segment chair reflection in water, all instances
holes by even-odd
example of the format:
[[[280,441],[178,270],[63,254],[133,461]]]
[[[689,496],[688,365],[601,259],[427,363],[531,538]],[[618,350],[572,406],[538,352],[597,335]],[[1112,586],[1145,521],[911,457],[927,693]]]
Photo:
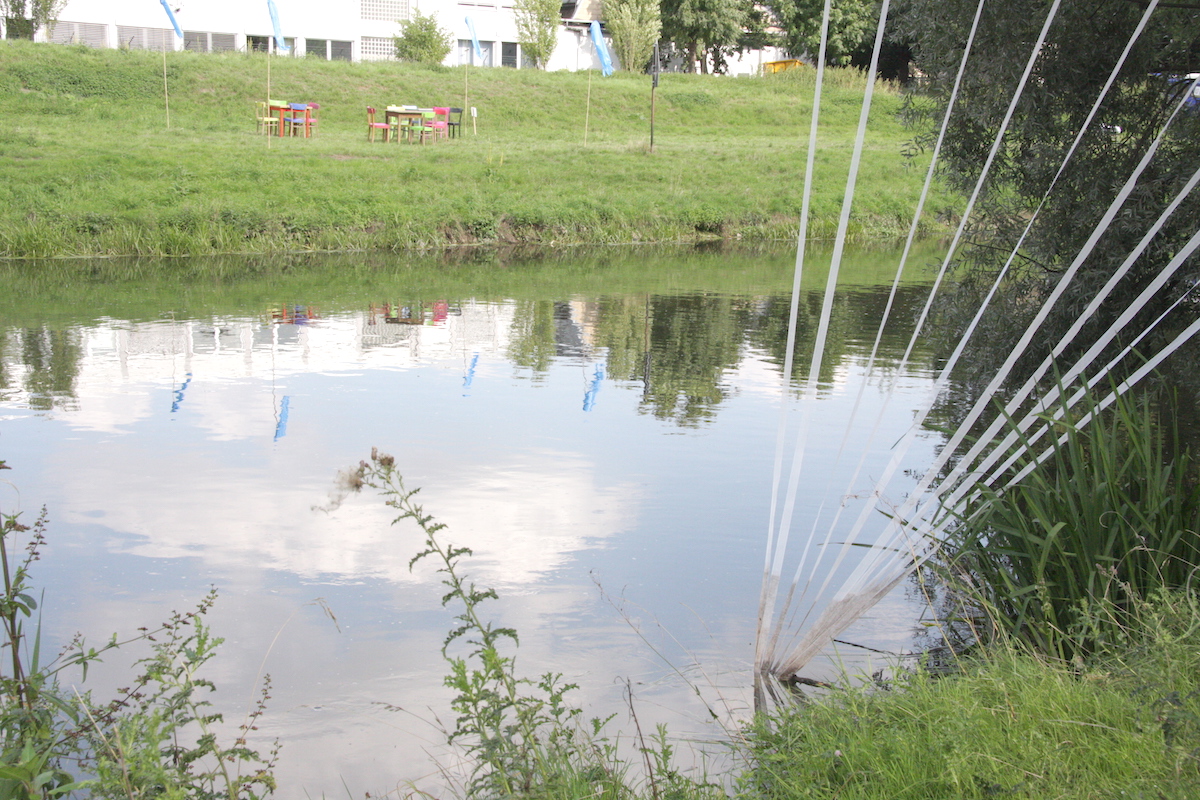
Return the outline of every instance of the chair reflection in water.
[[[449,303],[443,300],[430,303],[425,302],[408,304],[386,302],[369,304],[369,319],[380,321],[385,324],[418,326],[419,325],[442,325],[452,313]]]

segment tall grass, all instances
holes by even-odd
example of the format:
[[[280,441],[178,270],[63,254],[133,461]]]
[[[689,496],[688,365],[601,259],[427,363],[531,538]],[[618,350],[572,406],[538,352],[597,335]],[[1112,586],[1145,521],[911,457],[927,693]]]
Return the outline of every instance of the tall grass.
[[[540,244],[689,241],[708,238],[791,239],[797,230],[811,89],[793,78],[736,79],[689,75],[666,75],[657,94],[654,151],[649,150],[649,81],[642,76],[619,74],[595,83],[589,97],[587,74],[497,69],[472,71],[466,103],[478,109],[477,132],[432,147],[367,142],[364,109],[395,103],[460,105],[465,98],[462,70],[385,62],[352,63],[283,58],[271,61],[271,94],[280,99],[321,103],[319,134],[310,140],[262,136],[255,132],[254,103],[266,97],[267,61],[260,54],[167,54],[170,129],[164,112],[162,54],[10,42],[0,48],[0,96],[6,111],[0,140],[0,256],[136,255],[372,249],[396,250],[479,242]],[[901,152],[908,135],[896,118],[901,98],[894,90],[879,93],[852,230],[859,238],[903,231],[924,173],[905,169]],[[812,231],[818,236],[835,228],[863,79],[851,70],[826,91]]]
[[[1130,617],[1140,601],[1163,589],[1190,586],[1200,560],[1200,486],[1194,454],[1180,439],[1177,425],[1156,412],[1148,399],[1124,396],[1104,412],[1090,396],[1077,407],[1043,417],[1052,434],[1035,443],[1023,433],[1020,444],[1027,449],[1012,470],[1021,469],[1048,448],[1050,456],[1014,486],[985,488],[953,527],[943,551],[950,580],[965,590],[968,604],[977,604],[988,612],[988,624],[1049,654],[1066,659],[1090,652],[1136,620]]]

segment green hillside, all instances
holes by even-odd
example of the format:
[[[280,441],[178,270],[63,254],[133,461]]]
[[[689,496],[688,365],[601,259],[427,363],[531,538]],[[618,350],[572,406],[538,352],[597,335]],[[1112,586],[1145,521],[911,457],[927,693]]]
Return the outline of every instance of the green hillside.
[[[412,248],[481,242],[557,244],[688,240],[710,237],[765,239],[794,237],[800,213],[813,75],[796,71],[758,79],[665,74],[655,95],[654,146],[650,147],[651,87],[646,75],[433,68],[390,62],[345,63],[232,54],[158,53],[46,45],[20,41],[0,43],[0,170],[0,257],[19,257]],[[904,232],[924,175],[924,163],[909,163],[901,154],[909,133],[895,120],[902,97],[886,86],[877,94],[853,219],[854,236],[890,236]],[[863,91],[859,74],[835,71],[824,95],[812,232],[828,237],[835,227]],[[463,105],[464,95],[479,116],[459,140],[421,146],[367,141],[367,105]],[[269,137],[256,133],[254,104],[268,95],[276,99],[320,103],[319,133],[314,139]],[[930,206],[931,221],[946,213],[951,201],[940,195]]]

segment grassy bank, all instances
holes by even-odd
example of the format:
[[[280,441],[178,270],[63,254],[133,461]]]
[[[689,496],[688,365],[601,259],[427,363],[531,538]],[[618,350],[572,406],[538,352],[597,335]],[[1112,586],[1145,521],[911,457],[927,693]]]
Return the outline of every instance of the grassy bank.
[[[882,688],[836,691],[818,700],[786,709],[770,720],[760,720],[747,739],[754,767],[744,775],[743,793],[762,800],[820,798],[844,800],[926,800],[930,798],[1018,798],[1035,799],[1134,798],[1179,800],[1200,795],[1200,670],[1200,611],[1194,595],[1161,594],[1141,606],[1141,623],[1113,640],[1083,666],[1041,657],[1011,642],[990,648],[984,659],[963,661],[961,674],[937,679],[918,669]]]
[[[171,53],[163,54],[9,42],[0,47],[0,97],[6,109],[0,133],[0,257],[151,255],[436,247],[464,243],[548,244],[792,238],[799,221],[813,75],[796,71],[756,79],[665,75],[655,97],[654,148],[650,149],[650,86],[646,76],[540,72],[528,70],[427,68],[392,62],[346,63],[233,54]],[[918,162],[907,168],[901,152],[908,135],[896,120],[900,95],[889,88],[877,93],[852,222],[852,234],[863,239],[905,231],[925,171]],[[812,231],[817,238],[832,234],[840,207],[862,92],[857,72],[835,73],[824,95]],[[424,147],[366,141],[366,107],[401,103],[462,105],[478,108],[477,129],[454,141]],[[321,103],[319,133],[315,139],[282,139],[256,134],[253,103],[266,95],[269,68],[272,97]],[[931,222],[949,213],[950,200],[939,196],[928,208]]]

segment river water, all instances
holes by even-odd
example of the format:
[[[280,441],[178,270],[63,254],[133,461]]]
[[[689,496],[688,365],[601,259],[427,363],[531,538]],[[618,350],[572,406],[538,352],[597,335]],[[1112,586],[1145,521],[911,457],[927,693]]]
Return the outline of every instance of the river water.
[[[538,258],[494,254],[45,264],[5,267],[10,292],[0,302],[0,457],[9,463],[0,508],[49,512],[48,543],[32,577],[45,590],[43,637],[59,646],[78,631],[97,643],[191,607],[213,586],[220,596],[208,620],[225,642],[208,668],[216,707],[237,723],[254,697],[258,676],[269,673],[274,686],[257,745],[281,739],[280,797],[381,794],[412,786],[436,791],[446,781],[432,761],[450,763],[443,732],[452,723],[439,648],[452,623],[432,568],[408,569],[420,542],[412,528],[394,527],[380,497],[361,493],[329,507],[337,473],[378,449],[388,452],[452,540],[475,550],[466,571],[501,595],[489,608],[497,621],[520,631],[518,671],[535,676],[553,670],[581,687],[570,696],[591,717],[615,713],[613,732],[664,722],[688,742],[714,741],[745,716],[780,407],[794,411],[809,355],[799,351],[795,376],[781,379],[794,252],[783,249],[566,252]],[[906,366],[898,362],[928,287],[919,279],[902,287],[874,374],[863,374],[897,256],[885,250],[850,254],[836,301],[806,459],[820,472],[850,473],[831,456],[847,424],[850,400],[865,382],[864,413],[881,414],[888,431],[904,431],[932,386],[929,358],[920,347]],[[911,649],[917,606],[900,590],[845,637],[890,653]],[[810,348],[823,280],[819,255],[805,283],[799,341]],[[107,658],[87,679],[98,697],[125,681],[132,652]],[[906,466],[919,470],[938,442],[931,433],[907,455]],[[893,439],[873,443],[853,428],[849,448],[871,448],[883,460]],[[808,520],[819,497],[803,491],[797,520]],[[862,651],[851,648],[833,657],[853,661]]]

